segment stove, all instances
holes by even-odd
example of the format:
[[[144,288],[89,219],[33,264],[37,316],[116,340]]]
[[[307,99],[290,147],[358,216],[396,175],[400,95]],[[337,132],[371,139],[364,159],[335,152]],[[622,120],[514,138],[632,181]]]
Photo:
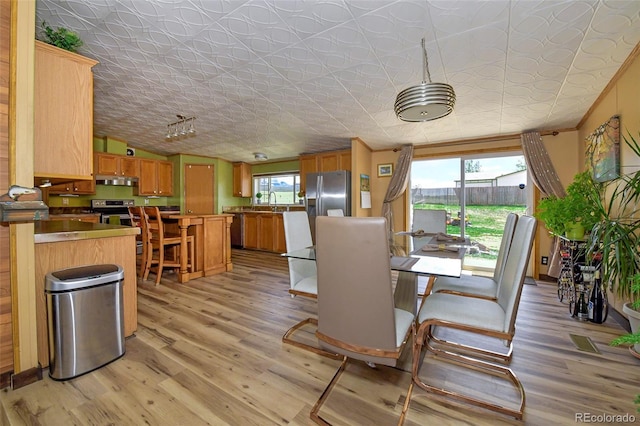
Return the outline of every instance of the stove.
[[[113,223],[119,221],[121,225],[130,226],[131,224],[130,217],[128,211],[128,207],[134,207],[136,202],[132,199],[117,200],[99,199],[93,199],[91,202],[91,207],[94,212],[101,214],[101,223]]]

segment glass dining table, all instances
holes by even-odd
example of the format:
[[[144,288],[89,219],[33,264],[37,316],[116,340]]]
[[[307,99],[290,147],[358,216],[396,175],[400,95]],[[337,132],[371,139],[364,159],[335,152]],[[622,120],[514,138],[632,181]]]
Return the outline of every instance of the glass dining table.
[[[437,276],[460,277],[465,253],[470,246],[470,239],[444,234],[433,234],[425,233],[418,235],[408,232],[399,232],[389,241],[391,270],[398,271],[398,277],[394,293],[395,307],[417,314],[418,282],[418,276]],[[282,256],[301,259],[316,260],[316,254],[315,247],[309,247],[281,254]]]

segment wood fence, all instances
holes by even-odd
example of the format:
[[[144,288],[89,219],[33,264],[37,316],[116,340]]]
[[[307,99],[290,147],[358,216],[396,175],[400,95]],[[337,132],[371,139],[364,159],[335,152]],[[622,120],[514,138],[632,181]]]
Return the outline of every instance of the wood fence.
[[[465,189],[466,193],[466,205],[526,205],[526,191],[517,186],[499,186],[497,187],[470,187]],[[453,205],[460,204],[460,188],[415,188],[411,190],[412,204],[440,204]]]

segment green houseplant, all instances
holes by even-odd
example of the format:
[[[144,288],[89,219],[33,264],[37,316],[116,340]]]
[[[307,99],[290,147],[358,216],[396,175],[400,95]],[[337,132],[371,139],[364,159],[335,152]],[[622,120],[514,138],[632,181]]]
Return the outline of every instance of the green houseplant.
[[[594,204],[599,198],[599,187],[591,178],[589,172],[583,172],[575,175],[572,183],[567,187],[566,196],[562,197],[551,195],[540,202],[535,216],[542,220],[549,231],[557,235],[566,235],[570,238],[582,239],[585,233],[590,231],[599,220],[599,212],[594,208]]]
[[[47,43],[72,52],[75,52],[83,43],[79,36],[74,32],[60,26],[57,30],[54,30],[43,21],[41,25],[45,33]]]
[[[261,202],[261,199],[263,194],[261,192],[257,192],[259,193],[256,193],[256,199],[258,204],[262,203]]]
[[[633,173],[621,176],[601,184],[593,183],[600,195],[594,202],[594,207],[600,220],[593,226],[588,239],[589,252],[594,253],[600,251],[602,255],[602,272],[603,282],[607,283],[610,289],[615,288],[616,293],[623,298],[632,301],[637,298],[640,292],[634,285],[640,272],[640,258],[638,252],[640,244],[640,221],[639,217],[640,211],[640,170]],[[631,135],[623,139],[636,156],[640,157],[640,146]]]

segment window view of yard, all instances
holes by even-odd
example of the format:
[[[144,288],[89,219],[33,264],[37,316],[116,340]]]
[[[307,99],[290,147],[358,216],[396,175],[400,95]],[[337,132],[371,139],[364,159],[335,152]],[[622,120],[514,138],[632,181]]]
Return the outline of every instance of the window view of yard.
[[[414,161],[411,173],[411,198],[412,210],[422,209],[447,210],[447,233],[469,237],[474,247],[468,250],[465,260],[465,268],[494,269],[501,240],[506,217],[511,212],[521,215],[527,212],[527,198],[525,189],[527,185],[527,173],[524,158],[520,155],[471,159],[454,158],[433,160]],[[461,217],[465,216],[464,228],[461,225]]]

